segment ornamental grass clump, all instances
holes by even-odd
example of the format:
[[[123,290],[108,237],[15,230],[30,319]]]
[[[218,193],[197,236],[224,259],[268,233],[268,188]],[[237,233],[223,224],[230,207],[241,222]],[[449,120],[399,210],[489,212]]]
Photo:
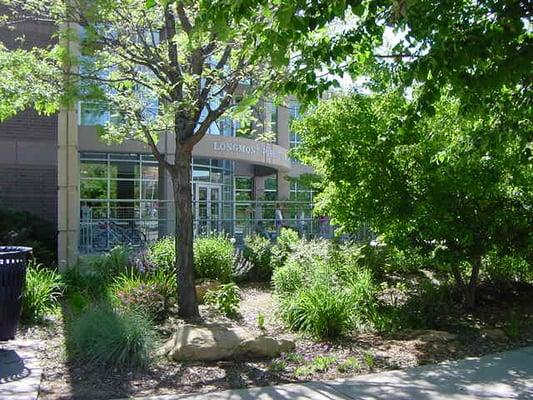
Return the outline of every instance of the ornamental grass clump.
[[[78,318],[71,322],[68,332],[70,342],[75,355],[87,363],[107,367],[143,368],[149,365],[154,350],[157,344],[157,336],[150,321],[143,315],[129,309],[118,310],[106,305],[100,305],[88,310]]]
[[[63,284],[60,274],[54,270],[46,268],[41,264],[30,262],[26,271],[25,286],[22,299],[22,309],[21,318],[24,322],[33,323],[43,321],[46,317],[55,310],[59,303],[59,299],[63,292]]]
[[[357,250],[348,245],[344,246],[333,245],[322,241],[304,242],[295,247],[295,251],[289,255],[285,264],[275,270],[272,279],[281,318],[289,329],[320,339],[332,339],[346,334],[351,330],[371,325],[377,311],[377,288],[370,270],[360,265]]]
[[[349,296],[343,291],[337,288],[321,283],[316,283],[311,286],[299,290],[291,296],[283,298],[281,302],[281,315],[283,320],[290,329],[296,331],[303,333],[315,338],[324,339],[335,338],[344,335],[351,327],[351,314],[352,310]]]
[[[176,297],[176,288],[174,276],[163,270],[156,270],[148,273],[136,273],[133,271],[116,277],[110,289],[111,296],[116,305],[119,307],[132,310],[141,313],[155,321],[163,321],[168,314],[171,306],[175,303]]]

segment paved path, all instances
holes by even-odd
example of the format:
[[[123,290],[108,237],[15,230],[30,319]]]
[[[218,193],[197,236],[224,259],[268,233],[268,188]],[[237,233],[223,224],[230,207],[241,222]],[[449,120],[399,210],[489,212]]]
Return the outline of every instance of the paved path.
[[[144,399],[163,400],[250,400],[254,399],[265,400],[303,399],[318,400],[382,399],[391,400],[433,400],[440,399],[461,400],[472,399],[495,400],[510,399],[533,400],[533,347],[527,347],[522,349],[475,358],[407,369],[374,374],[348,379],[300,384],[293,384],[216,392],[202,395],[176,395],[149,397]]]
[[[37,357],[38,349],[37,341],[25,340],[16,340],[0,343],[0,400],[36,400],[37,398],[42,372],[42,368]]]

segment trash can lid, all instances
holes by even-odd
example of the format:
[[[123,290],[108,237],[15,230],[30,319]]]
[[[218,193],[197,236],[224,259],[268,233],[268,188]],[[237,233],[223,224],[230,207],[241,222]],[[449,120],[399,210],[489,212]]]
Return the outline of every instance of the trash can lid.
[[[33,252],[31,247],[18,246],[0,246],[0,256],[16,255],[19,254],[29,253]]]

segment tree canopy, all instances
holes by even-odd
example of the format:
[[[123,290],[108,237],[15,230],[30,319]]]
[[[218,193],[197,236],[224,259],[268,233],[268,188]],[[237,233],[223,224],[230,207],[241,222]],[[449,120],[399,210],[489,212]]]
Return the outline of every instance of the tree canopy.
[[[533,248],[533,161],[530,113],[531,99],[524,97],[520,90],[505,90],[493,96],[489,114],[481,115],[462,114],[459,101],[449,89],[441,100],[435,104],[436,115],[423,117],[407,129],[403,121],[411,101],[395,91],[371,95],[355,95],[333,99],[318,106],[316,110],[295,126],[304,141],[298,152],[300,158],[314,167],[323,176],[324,190],[317,198],[321,212],[331,215],[333,221],[349,232],[354,232],[365,222],[388,243],[403,249],[414,249],[432,257],[440,263],[451,267],[460,285],[467,285],[462,281],[459,266],[468,261],[473,268],[479,268],[482,257],[490,251],[530,256]],[[474,271],[467,286],[475,285],[478,274]]]
[[[169,173],[173,186],[175,205],[176,244],[179,303],[181,316],[196,316],[198,312],[195,294],[192,249],[193,224],[191,198],[191,160],[193,148],[222,116],[250,107],[280,79],[284,77],[282,66],[270,64],[271,56],[259,49],[255,27],[272,24],[272,15],[258,13],[221,24],[208,18],[209,1],[162,1],[129,0],[121,1],[48,0],[42,1],[2,0],[4,15],[0,20],[5,26],[15,27],[25,21],[45,21],[57,25],[57,43],[45,48],[0,48],[0,68],[8,73],[0,80],[0,117],[5,118],[24,108],[33,107],[39,111],[53,112],[63,105],[70,107],[77,101],[89,102],[111,112],[112,118],[99,130],[106,142],[122,142],[128,139],[145,143],[163,168]],[[158,146],[159,138],[173,133],[173,154],[164,154]]]

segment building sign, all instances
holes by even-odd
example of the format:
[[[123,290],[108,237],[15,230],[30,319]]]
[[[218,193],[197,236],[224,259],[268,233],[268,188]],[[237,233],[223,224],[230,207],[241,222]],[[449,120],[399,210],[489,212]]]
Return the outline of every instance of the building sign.
[[[213,149],[217,152],[225,152],[233,154],[243,154],[252,156],[256,155],[270,159],[286,160],[288,159],[286,153],[280,151],[273,146],[265,143],[258,142],[251,144],[246,144],[231,142],[225,142],[213,141]]]

